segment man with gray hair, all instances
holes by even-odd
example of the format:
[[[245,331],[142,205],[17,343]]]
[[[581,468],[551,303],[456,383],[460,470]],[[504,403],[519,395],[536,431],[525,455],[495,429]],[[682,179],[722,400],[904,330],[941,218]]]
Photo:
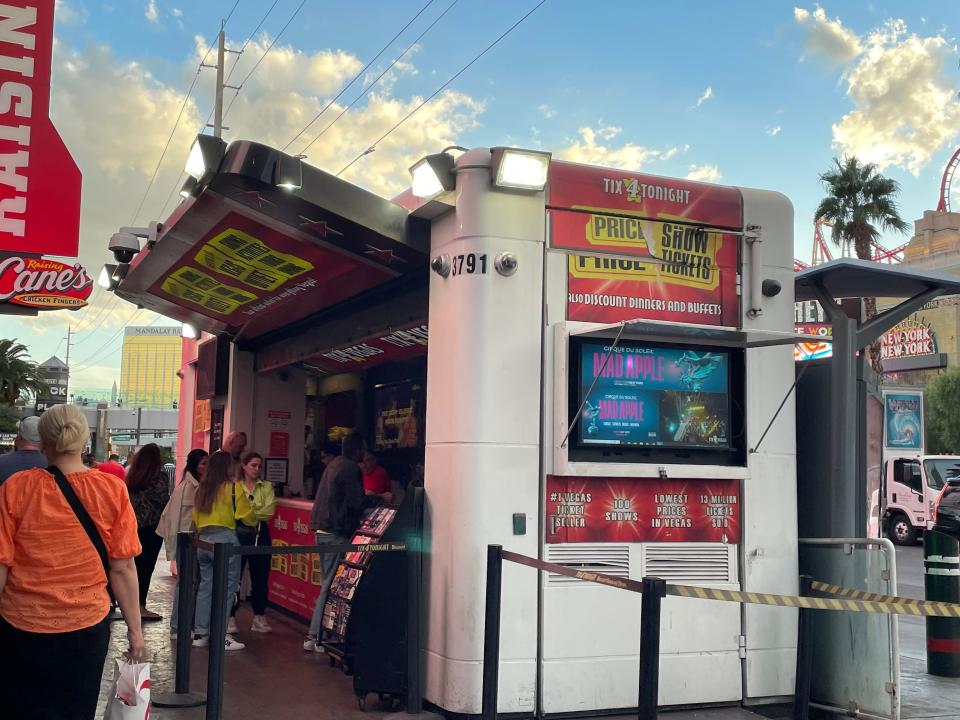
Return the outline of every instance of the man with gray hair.
[[[46,467],[48,463],[40,450],[39,417],[33,416],[22,419],[18,424],[17,435],[14,442],[14,451],[0,456],[0,485],[13,474],[20,471],[38,467]]]

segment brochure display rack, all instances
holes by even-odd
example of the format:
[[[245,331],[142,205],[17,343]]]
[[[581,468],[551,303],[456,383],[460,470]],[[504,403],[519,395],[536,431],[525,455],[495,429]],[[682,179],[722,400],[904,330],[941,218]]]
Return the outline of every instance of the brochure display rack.
[[[398,706],[406,691],[408,680],[408,586],[410,574],[410,559],[405,552],[374,553],[357,552],[346,554],[339,563],[324,610],[323,629],[326,636],[323,644],[332,664],[340,663],[344,672],[353,676],[355,692],[362,708],[367,693],[378,693],[382,699],[389,698]],[[400,508],[380,507],[365,512],[352,542],[358,544],[385,542],[417,542],[422,522],[422,490],[408,493]]]

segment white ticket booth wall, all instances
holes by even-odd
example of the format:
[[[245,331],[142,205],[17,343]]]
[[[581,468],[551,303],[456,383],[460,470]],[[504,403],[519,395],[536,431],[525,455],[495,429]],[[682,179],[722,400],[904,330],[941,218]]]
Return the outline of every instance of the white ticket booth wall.
[[[479,148],[458,157],[453,207],[433,219],[431,259],[453,260],[454,273],[431,273],[426,456],[427,538],[426,700],[449,713],[479,713],[482,660],[485,549],[489,542],[552,562],[637,579],[654,574],[671,582],[794,595],[798,587],[793,402],[789,399],[759,447],[757,443],[793,382],[792,345],[746,348],[749,332],[792,331],[792,206],[783,196],[769,192],[716,186],[553,161],[545,193],[506,192],[491,183],[490,152]],[[530,714],[588,713],[637,706],[640,596],[562,577],[504,563],[499,712]],[[761,700],[792,694],[796,637],[795,611],[668,597],[663,604],[659,703],[669,705]],[[505,274],[493,261],[510,252],[516,267]],[[527,517],[527,532],[515,532],[517,515]]]

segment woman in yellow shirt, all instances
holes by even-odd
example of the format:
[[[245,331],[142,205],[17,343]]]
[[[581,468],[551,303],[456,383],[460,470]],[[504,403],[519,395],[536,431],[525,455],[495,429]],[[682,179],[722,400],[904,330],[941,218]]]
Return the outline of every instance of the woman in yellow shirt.
[[[224,451],[216,451],[209,459],[206,477],[202,479],[196,491],[193,514],[200,540],[210,543],[227,543],[239,546],[236,529],[238,520],[253,526],[256,522],[256,516],[244,492],[239,489],[231,473],[232,457]],[[208,646],[213,590],[213,552],[200,548],[198,554],[200,569],[200,585],[198,591],[193,645],[199,647]],[[230,599],[227,604],[228,615],[239,586],[241,559],[238,555],[232,555],[229,560],[227,593]],[[246,646],[227,634],[225,644],[226,650],[241,650]]]

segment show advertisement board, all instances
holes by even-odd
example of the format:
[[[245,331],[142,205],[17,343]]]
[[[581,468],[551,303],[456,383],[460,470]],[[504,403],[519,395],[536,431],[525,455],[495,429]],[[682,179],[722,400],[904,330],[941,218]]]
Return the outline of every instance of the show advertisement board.
[[[739,480],[642,478],[577,477],[548,476],[546,487],[546,509],[545,538],[547,543],[624,542],[708,542],[739,543],[741,530]]]
[[[311,617],[320,589],[319,555],[271,555],[271,568],[268,584],[268,600],[306,620]],[[275,546],[309,546],[315,544],[315,538],[309,529],[310,503],[306,501],[279,500],[276,513],[270,521],[271,542]]]
[[[924,442],[923,401],[923,392],[918,390],[890,390],[883,393],[884,405],[884,449],[894,451],[915,451],[919,454],[923,453]]]
[[[4,28],[3,61],[0,65],[0,81],[4,112],[3,129],[0,133],[0,154],[4,159],[0,185],[0,251],[37,255],[52,255],[74,257],[78,254],[81,192],[81,173],[49,118],[49,109],[55,0],[8,0],[0,6],[0,23]],[[49,309],[49,305],[34,306]]]
[[[742,226],[742,203],[739,191],[731,188],[555,161],[550,166],[548,206],[549,247],[569,251],[567,320],[606,323],[637,319],[647,319],[735,327],[740,324],[739,299],[737,292],[738,236],[721,230],[739,231]]]
[[[378,451],[402,448],[416,448],[420,446],[423,439],[425,396],[423,384],[412,381],[407,381],[374,387],[375,438],[374,449]]]
[[[609,342],[584,342],[580,347],[579,397],[585,401],[577,439],[581,446],[609,446],[707,448],[729,448],[729,383],[730,363],[727,353],[706,351],[698,348],[664,347],[650,344],[632,343],[618,345],[611,352]]]

